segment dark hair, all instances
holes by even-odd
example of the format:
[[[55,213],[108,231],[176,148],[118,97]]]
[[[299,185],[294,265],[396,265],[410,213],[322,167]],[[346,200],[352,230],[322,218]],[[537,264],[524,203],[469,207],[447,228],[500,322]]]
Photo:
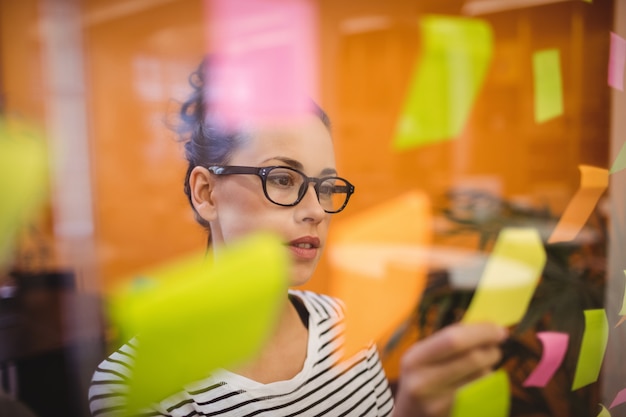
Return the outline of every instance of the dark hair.
[[[185,155],[188,165],[184,181],[184,191],[194,212],[195,217],[199,224],[206,228],[210,232],[209,223],[199,215],[192,203],[191,191],[189,181],[192,170],[197,166],[205,166],[227,164],[232,155],[245,140],[246,132],[226,130],[221,128],[207,117],[207,105],[205,99],[210,58],[205,58],[194,72],[189,76],[189,83],[193,90],[188,99],[181,105],[179,113],[179,122],[176,130],[180,140],[184,143]],[[326,113],[315,103],[311,100],[313,111],[330,131],[330,121]]]

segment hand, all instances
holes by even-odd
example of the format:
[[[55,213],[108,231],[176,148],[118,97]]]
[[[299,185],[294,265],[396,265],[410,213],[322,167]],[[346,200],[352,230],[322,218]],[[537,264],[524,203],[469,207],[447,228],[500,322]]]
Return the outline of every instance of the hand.
[[[405,353],[401,361],[399,387],[395,402],[394,417],[406,416],[433,417],[447,416],[451,410],[456,389],[490,372],[492,368],[501,358],[500,345],[508,335],[507,329],[488,323],[480,324],[455,324],[447,327],[412,346]]]

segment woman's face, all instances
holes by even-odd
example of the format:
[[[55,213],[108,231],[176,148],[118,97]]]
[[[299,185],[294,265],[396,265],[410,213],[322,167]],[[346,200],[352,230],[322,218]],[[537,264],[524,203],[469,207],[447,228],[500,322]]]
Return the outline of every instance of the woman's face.
[[[219,176],[211,174],[214,213],[210,221],[213,245],[216,251],[233,240],[257,231],[269,231],[278,235],[289,249],[293,262],[291,285],[301,285],[308,281],[314,271],[326,242],[331,214],[326,213],[320,205],[312,184],[299,204],[289,207],[278,206],[269,201],[264,195],[261,179],[255,175],[233,175]],[[334,151],[329,131],[318,117],[312,115],[296,122],[255,130],[233,155],[228,164],[233,165],[258,167],[279,165],[292,167],[299,170],[309,177],[336,176]]]

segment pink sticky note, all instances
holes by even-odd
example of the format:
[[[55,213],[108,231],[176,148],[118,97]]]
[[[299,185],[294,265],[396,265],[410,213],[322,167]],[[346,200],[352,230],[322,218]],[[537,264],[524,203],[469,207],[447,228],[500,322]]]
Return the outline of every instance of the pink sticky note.
[[[624,90],[624,72],[626,61],[626,40],[618,35],[611,32],[610,37],[610,50],[608,70],[608,85],[623,92]]]
[[[522,386],[544,387],[549,381],[562,363],[566,353],[569,339],[569,335],[565,333],[555,332],[538,332],[537,336],[541,341],[543,345],[543,354],[537,366],[524,382]]]
[[[208,0],[209,29],[208,36],[211,49],[206,96],[209,107],[209,115],[215,121],[230,127],[280,119],[290,118],[310,112],[312,100],[317,93],[316,61],[317,17],[315,6],[308,0]]]
[[[626,402],[626,388],[618,392],[616,396],[613,401],[609,407],[609,409],[611,409],[618,405],[622,404]]]

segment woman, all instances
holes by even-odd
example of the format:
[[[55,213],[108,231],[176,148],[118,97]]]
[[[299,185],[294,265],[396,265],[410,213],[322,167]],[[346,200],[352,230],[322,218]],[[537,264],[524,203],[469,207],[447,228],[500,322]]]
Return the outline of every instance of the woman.
[[[179,393],[154,406],[154,415],[190,416],[197,415],[239,416],[266,415],[444,416],[448,414],[457,388],[488,372],[500,358],[499,344],[506,338],[506,330],[489,324],[451,326],[410,348],[403,357],[399,387],[396,397],[392,398],[375,346],[369,346],[347,359],[341,357],[342,306],[336,299],[310,292],[290,290],[282,314],[270,339],[253,362],[233,371],[220,370],[204,380],[194,382]],[[325,245],[331,217],[345,207],[354,189],[350,183],[337,175],[332,140],[326,115],[313,104],[310,115],[276,125],[257,126],[246,132],[227,133],[205,122],[205,105],[203,100],[204,70],[202,65],[191,79],[195,92],[182,108],[186,155],[189,165],[185,181],[185,190],[199,223],[208,229],[211,246],[216,253],[235,240],[256,231],[269,230],[283,239],[293,257],[290,284],[296,286],[306,283],[313,274]],[[95,373],[90,391],[90,404],[94,416],[113,415],[123,401],[122,382],[132,365],[133,345],[127,344],[103,362]]]

